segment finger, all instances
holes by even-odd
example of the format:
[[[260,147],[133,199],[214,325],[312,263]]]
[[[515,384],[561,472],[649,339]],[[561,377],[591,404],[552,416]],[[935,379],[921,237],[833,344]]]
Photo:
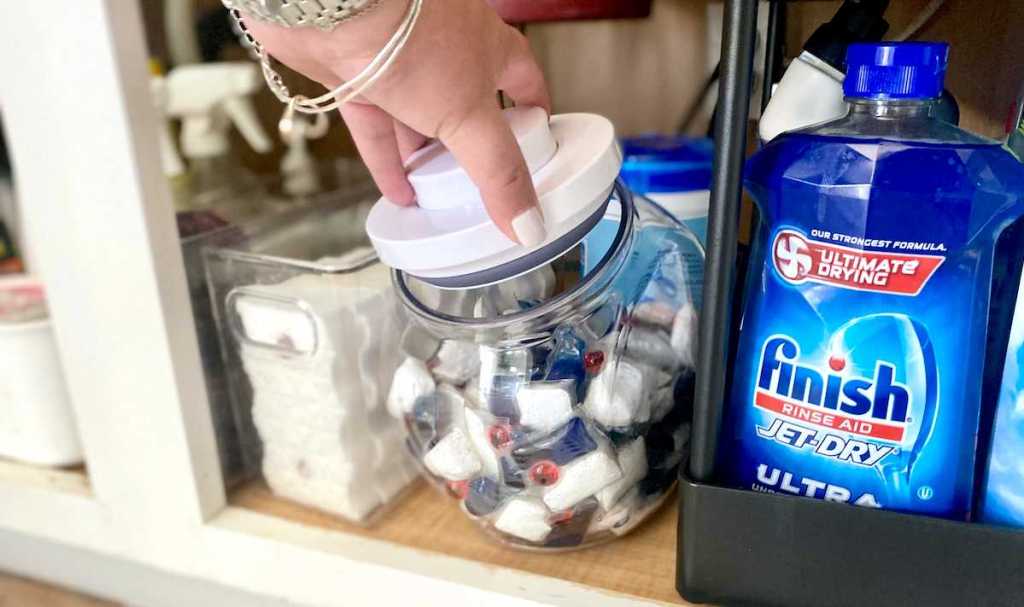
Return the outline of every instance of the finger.
[[[481,102],[468,114],[451,120],[442,126],[439,136],[480,190],[489,215],[502,232],[511,239],[528,247],[538,246],[546,239],[546,231],[530,174],[515,138],[497,105]]]
[[[405,206],[413,204],[415,200],[415,194],[407,179],[398,146],[393,119],[386,112],[375,106],[357,103],[349,103],[342,107],[341,113],[351,133],[358,150],[382,194],[390,201]]]
[[[407,162],[409,157],[421,148],[427,142],[428,138],[424,135],[402,123],[401,121],[395,120],[394,126],[399,152],[403,163]]]
[[[550,116],[552,110],[550,96],[542,70],[533,54],[526,37],[510,27],[510,36],[513,42],[509,45],[512,50],[505,68],[498,81],[498,86],[520,106],[534,106],[544,108]]]

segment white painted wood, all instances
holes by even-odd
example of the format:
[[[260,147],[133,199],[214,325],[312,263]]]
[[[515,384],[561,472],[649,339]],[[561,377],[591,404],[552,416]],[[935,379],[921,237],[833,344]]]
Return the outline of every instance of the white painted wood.
[[[0,37],[8,51],[0,54],[0,101],[7,126],[22,205],[24,225],[48,289],[52,315],[96,496],[120,519],[134,523],[138,532],[121,539],[149,546],[156,529],[197,524],[224,505],[224,496],[168,187],[161,173],[157,143],[158,121],[150,95],[147,56],[137,3],[127,0],[80,0],[62,3],[59,11],[49,2],[4,3],[0,20]]]
[[[48,469],[0,461],[0,521],[3,527],[74,546],[83,547],[92,547],[109,540],[111,531],[107,512],[103,506],[92,498],[91,490],[83,473]]]
[[[287,600],[262,597],[252,593],[217,585],[199,578],[172,574],[123,559],[97,554],[90,551],[7,531],[0,531],[0,569],[22,576],[66,587],[71,587],[96,597],[142,607],[297,607],[297,603]]]

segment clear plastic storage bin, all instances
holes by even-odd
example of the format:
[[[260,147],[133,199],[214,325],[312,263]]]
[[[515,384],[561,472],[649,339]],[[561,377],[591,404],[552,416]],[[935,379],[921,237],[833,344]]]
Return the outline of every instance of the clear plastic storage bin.
[[[401,362],[398,352],[403,325],[389,270],[376,261],[362,228],[367,210],[367,205],[313,210],[296,219],[278,219],[278,227],[250,240],[244,251],[227,248],[206,250],[207,278],[225,358],[225,366],[242,453],[276,495],[362,524],[367,522],[416,478],[414,463],[402,447],[404,430],[386,411],[385,401],[394,371]]]
[[[330,189],[318,195],[288,199],[276,193],[282,188],[276,179],[268,179],[250,195],[248,205],[262,210],[241,223],[231,223],[214,206],[201,210],[178,212],[177,219],[191,306],[214,428],[217,437],[222,476],[228,488],[233,488],[259,471],[258,458],[246,458],[236,420],[224,357],[206,277],[204,250],[219,249],[241,252],[277,246],[282,238],[287,240],[285,226],[303,223],[313,217],[321,217],[345,207],[373,199],[378,192],[361,162],[348,159],[338,159],[321,167],[321,173]]]

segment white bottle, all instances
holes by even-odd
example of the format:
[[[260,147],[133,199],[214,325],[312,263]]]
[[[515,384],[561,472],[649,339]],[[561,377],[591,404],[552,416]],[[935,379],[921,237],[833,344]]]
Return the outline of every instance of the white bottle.
[[[759,125],[759,137],[766,143],[782,133],[837,119],[845,115],[849,109],[844,99],[843,88],[844,74],[824,61],[804,50],[790,65],[783,76],[761,118]]]
[[[762,115],[759,126],[759,137],[766,143],[783,133],[830,121],[844,116],[849,111],[843,95],[844,65],[847,47],[852,43],[880,41],[890,27],[883,17],[890,0],[845,0],[831,20],[821,25],[807,40],[800,55],[790,65],[779,83]]]

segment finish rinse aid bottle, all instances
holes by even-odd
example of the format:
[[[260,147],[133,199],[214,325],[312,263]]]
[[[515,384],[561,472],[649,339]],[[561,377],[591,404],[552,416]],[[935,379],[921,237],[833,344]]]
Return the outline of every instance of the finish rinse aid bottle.
[[[988,354],[993,285],[1006,279],[1006,268],[1019,266],[1020,248],[1000,246],[1001,236],[1024,213],[1024,169],[999,143],[977,137],[930,116],[942,90],[949,49],[942,43],[853,44],[848,51],[844,91],[851,110],[845,118],[778,137],[748,162],[745,184],[759,207],[760,218],[746,290],[731,389],[727,404],[720,455],[722,484],[763,492],[787,494],[964,520],[971,509],[975,457],[986,362],[1001,364],[1001,355]]]

